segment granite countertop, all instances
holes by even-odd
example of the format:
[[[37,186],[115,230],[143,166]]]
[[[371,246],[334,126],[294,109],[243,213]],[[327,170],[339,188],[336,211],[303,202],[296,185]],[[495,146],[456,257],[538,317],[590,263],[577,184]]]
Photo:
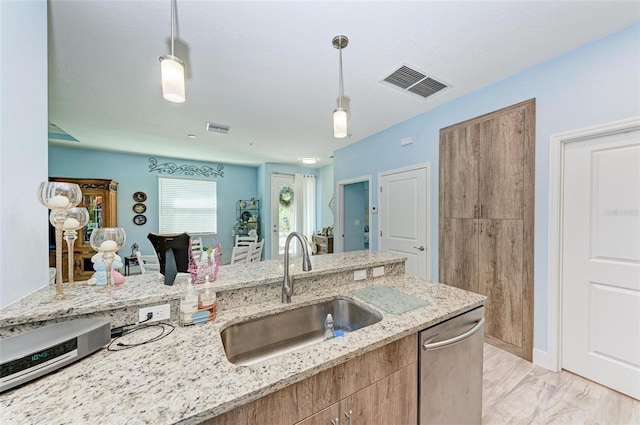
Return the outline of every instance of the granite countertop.
[[[86,423],[153,424],[197,423],[247,403],[346,361],[365,352],[375,349],[451,317],[484,304],[486,297],[444,285],[408,276],[384,276],[337,287],[328,285],[294,296],[291,305],[272,301],[220,311],[213,322],[197,327],[179,327],[165,338],[147,345],[117,352],[102,350],[83,360],[25,386],[0,394],[0,417],[3,423],[24,423],[69,424]],[[337,297],[344,296],[381,313],[383,318],[380,322],[333,340],[323,342],[250,366],[236,366],[226,359],[220,333],[229,324]],[[400,315],[390,314],[353,296],[350,291],[370,285],[384,285],[415,296],[426,301],[426,305]],[[318,264],[326,260],[314,256]]]
[[[86,285],[86,281],[77,282],[73,285],[63,284],[63,290],[70,298],[62,300],[54,300],[55,286],[47,286],[0,310],[0,328],[41,321],[70,317],[129,306],[144,305],[166,302],[179,297],[185,289],[187,274],[179,274],[173,286],[163,285],[163,276],[157,273],[143,275],[127,276],[124,287],[109,293],[101,292],[99,287]],[[311,257],[312,271],[302,272],[302,262],[300,258],[291,259],[290,274],[294,279],[300,277],[307,278],[345,271],[360,267],[367,267],[404,262],[405,258],[393,254],[365,251],[356,251],[344,253]],[[221,266],[215,284],[216,291],[225,291],[248,288],[282,281],[284,268],[282,261],[267,260],[253,263]]]

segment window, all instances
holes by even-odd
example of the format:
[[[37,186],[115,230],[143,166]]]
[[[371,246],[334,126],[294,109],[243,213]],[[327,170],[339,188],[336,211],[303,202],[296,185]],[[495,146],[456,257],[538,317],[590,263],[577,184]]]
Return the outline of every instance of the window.
[[[217,233],[217,181],[159,176],[159,233]]]

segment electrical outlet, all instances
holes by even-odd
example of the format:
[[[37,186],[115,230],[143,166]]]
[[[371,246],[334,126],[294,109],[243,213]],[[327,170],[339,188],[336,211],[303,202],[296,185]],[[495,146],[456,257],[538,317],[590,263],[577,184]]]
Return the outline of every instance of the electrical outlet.
[[[364,270],[358,270],[354,271],[354,280],[363,280],[367,278],[367,271],[366,269]]]
[[[139,322],[143,322],[148,323],[170,319],[170,304],[163,304],[154,306],[142,308],[139,309]],[[147,320],[148,313],[152,313],[152,319]]]
[[[375,277],[383,276],[384,274],[384,266],[377,266],[379,267],[374,267],[372,270],[372,276]]]

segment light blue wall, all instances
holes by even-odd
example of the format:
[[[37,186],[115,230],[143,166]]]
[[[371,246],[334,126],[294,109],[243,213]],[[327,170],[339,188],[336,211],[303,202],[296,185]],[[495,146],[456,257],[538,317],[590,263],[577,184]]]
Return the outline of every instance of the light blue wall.
[[[329,206],[330,201],[334,195],[333,182],[333,165],[328,165],[317,169],[317,210],[316,214],[317,230],[319,231],[326,227],[334,227],[334,215]]]
[[[334,176],[336,182],[367,174],[373,174],[372,188],[378,186],[376,173],[425,162],[431,162],[430,186],[431,190],[431,265],[438,265],[438,157],[439,129],[531,98],[536,98],[535,218],[534,313],[534,347],[542,351],[547,351],[547,295],[548,167],[549,138],[553,134],[587,127],[640,115],[640,23],[534,67],[512,77],[465,96],[334,152]],[[378,223],[374,215],[371,225],[371,242],[374,250],[378,247]],[[412,136],[415,144],[400,147],[400,139]],[[378,202],[377,190],[372,190],[372,205],[376,206]],[[437,267],[432,267],[431,278],[438,279]]]
[[[49,176],[83,178],[100,178],[113,179],[119,182],[118,191],[118,225],[124,228],[127,234],[126,248],[123,252],[129,255],[131,246],[135,241],[140,247],[141,252],[146,253],[152,252],[152,248],[147,238],[148,232],[158,232],[158,172],[150,172],[148,156],[55,147],[49,147]],[[236,201],[242,199],[259,198],[257,187],[258,168],[224,164],[224,177],[215,178],[218,182],[217,188],[218,204],[218,233],[215,237],[222,246],[222,262],[226,263],[230,257],[231,248],[234,243],[231,233],[236,214]],[[137,191],[145,192],[148,197],[145,203],[147,210],[144,214],[147,218],[147,224],[139,226],[132,223],[135,214],[132,210],[134,203],[132,196]],[[160,163],[173,162],[178,165],[213,166],[218,164],[193,161],[162,158],[157,158]]]

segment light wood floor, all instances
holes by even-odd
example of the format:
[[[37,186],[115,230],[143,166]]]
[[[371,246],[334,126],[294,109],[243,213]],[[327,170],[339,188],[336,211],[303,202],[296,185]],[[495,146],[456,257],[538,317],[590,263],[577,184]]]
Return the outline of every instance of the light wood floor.
[[[607,425],[640,424],[640,402],[581,377],[565,371],[555,373],[534,365],[500,349],[485,344],[484,349],[483,418],[483,425],[530,424],[594,424]]]

